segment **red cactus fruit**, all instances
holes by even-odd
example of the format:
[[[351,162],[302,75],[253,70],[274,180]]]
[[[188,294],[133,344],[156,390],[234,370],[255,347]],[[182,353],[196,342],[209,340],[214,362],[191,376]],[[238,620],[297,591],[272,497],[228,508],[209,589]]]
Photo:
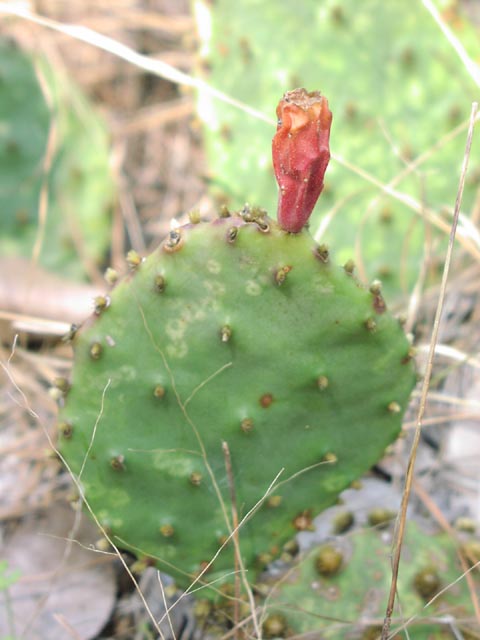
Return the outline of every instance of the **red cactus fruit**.
[[[308,93],[305,89],[296,89],[285,93],[277,108],[278,127],[272,142],[272,152],[274,171],[280,190],[277,215],[280,226],[287,231],[295,233],[299,232],[306,223],[323,188],[323,179],[330,158],[329,139],[332,115],[328,107],[328,100],[317,91]]]

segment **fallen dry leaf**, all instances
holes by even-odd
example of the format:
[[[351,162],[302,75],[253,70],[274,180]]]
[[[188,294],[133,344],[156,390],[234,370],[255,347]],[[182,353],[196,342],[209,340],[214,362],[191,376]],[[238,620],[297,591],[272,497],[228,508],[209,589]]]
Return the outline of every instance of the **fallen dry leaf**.
[[[95,553],[90,547],[95,539],[99,537],[96,527],[86,517],[75,513],[67,504],[58,504],[41,514],[34,514],[24,519],[4,545],[1,555],[7,563],[10,572],[19,570],[21,575],[18,581],[8,588],[6,606],[0,607],[0,637],[13,637],[17,640],[64,640],[78,637],[84,640],[94,638],[109,620],[115,602],[116,588],[113,564],[110,556]],[[71,535],[75,542],[68,542]]]

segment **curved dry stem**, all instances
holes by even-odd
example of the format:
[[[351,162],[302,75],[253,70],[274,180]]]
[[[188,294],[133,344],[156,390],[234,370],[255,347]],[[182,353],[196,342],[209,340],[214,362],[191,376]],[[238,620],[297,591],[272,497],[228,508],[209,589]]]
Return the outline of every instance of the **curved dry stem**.
[[[414,468],[423,422],[433,367],[433,363],[445,298],[453,251],[461,203],[470,154],[475,122],[477,117],[478,103],[473,103],[471,111],[470,124],[467,136],[466,146],[455,204],[454,213],[446,255],[439,296],[432,332],[426,370],[423,381],[414,437],[409,459],[401,505],[397,522],[392,562],[392,581],[380,640],[388,640],[390,632],[391,619],[395,602],[398,576],[402,547],[406,524],[407,509],[411,493],[414,476]],[[477,616],[480,624],[480,613],[477,608]]]

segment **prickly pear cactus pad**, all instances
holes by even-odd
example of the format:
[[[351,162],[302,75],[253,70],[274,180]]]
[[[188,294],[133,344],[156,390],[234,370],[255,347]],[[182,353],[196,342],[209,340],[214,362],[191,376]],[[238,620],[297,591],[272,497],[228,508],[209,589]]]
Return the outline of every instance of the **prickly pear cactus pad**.
[[[378,288],[362,289],[350,271],[333,263],[325,246],[317,246],[306,230],[290,235],[261,212],[245,208],[242,212],[207,223],[191,224],[171,232],[163,244],[143,261],[131,260],[137,267],[105,298],[97,301],[97,312],[74,338],[75,365],[59,423],[62,454],[81,483],[91,507],[118,544],[154,558],[184,586],[210,561],[230,532],[231,488],[222,442],[229,444],[237,508],[240,521],[258,504],[257,512],[239,530],[241,553],[247,568],[255,568],[258,557],[274,557],[295,531],[310,527],[312,516],[332,502],[340,492],[378,460],[387,445],[397,436],[415,377],[408,343],[398,322],[387,313]],[[230,542],[214,562],[213,573],[232,571],[234,564]]]
[[[290,0],[196,1],[202,56],[209,84],[267,115],[277,95],[295,86],[320,86],[329,98],[336,124],[333,138],[336,154],[386,185],[393,180],[392,187],[434,211],[448,224],[452,218],[444,209],[453,206],[464,152],[465,133],[444,139],[460,122],[468,120],[471,102],[478,99],[478,87],[425,7],[419,1],[387,2],[380,0],[305,0],[294,6]],[[380,278],[389,294],[409,291],[418,276],[419,266],[424,258],[424,238],[431,238],[430,255],[441,261],[446,236],[433,225],[425,235],[425,222],[412,209],[335,161],[329,169],[322,200],[312,217],[311,230],[317,240],[333,245],[341,262],[361,254],[367,279]],[[203,122],[210,173],[211,193],[234,209],[247,201],[274,210],[276,196],[266,149],[271,130],[265,122],[248,117],[240,110],[200,92],[197,109]],[[480,58],[479,31],[457,14],[461,3],[439,0],[435,4],[474,61]],[[467,216],[472,209],[478,188],[480,143],[477,139],[471,153],[472,168],[466,185],[462,209]],[[420,164],[410,164],[422,156]]]
[[[85,278],[86,272],[79,255],[92,264],[103,262],[109,244],[110,230],[109,216],[113,201],[114,187],[109,165],[107,132],[104,124],[75,86],[40,57],[31,58],[11,41],[0,36],[0,251],[1,255],[32,256],[38,239],[43,239],[38,261],[46,267],[77,278]],[[48,195],[46,212],[39,214],[41,189]],[[51,166],[44,159],[51,155]],[[44,83],[43,91],[40,76]]]
[[[391,576],[391,534],[382,529],[359,530],[335,539],[311,550],[274,585],[264,589],[269,594],[264,627],[265,637],[272,637],[269,633],[270,624],[274,624],[277,637],[301,636],[323,638],[327,640],[379,640]],[[404,542],[404,559],[400,569],[398,584],[398,595],[401,606],[401,616],[397,610],[392,623],[391,639],[410,637],[416,640],[446,640],[456,637],[474,638],[477,627],[471,593],[465,579],[459,579],[463,573],[454,543],[448,535],[443,533],[433,535],[425,532],[413,522],[409,521]],[[477,570],[473,575],[477,592],[480,588]],[[468,542],[464,548],[468,555]]]

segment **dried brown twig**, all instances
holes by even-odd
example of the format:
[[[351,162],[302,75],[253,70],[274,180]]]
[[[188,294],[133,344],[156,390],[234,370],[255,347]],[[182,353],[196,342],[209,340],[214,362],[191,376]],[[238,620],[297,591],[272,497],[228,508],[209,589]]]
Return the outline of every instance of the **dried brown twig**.
[[[428,358],[423,381],[414,437],[409,459],[401,505],[397,524],[392,563],[392,579],[382,632],[380,640],[388,640],[390,631],[391,619],[395,602],[397,583],[403,540],[405,532],[408,505],[411,493],[414,476],[414,468],[423,422],[432,372],[435,352],[442,315],[451,263],[461,203],[470,154],[475,122],[477,117],[478,103],[473,103],[472,106],[465,150],[458,190],[455,203],[454,213],[445,260],[439,296],[433,325]]]

